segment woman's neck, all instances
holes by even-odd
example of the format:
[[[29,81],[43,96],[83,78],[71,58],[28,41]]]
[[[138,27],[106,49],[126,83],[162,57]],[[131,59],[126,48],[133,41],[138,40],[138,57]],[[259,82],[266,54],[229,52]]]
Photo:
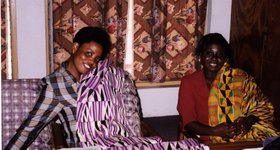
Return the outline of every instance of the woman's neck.
[[[81,74],[79,73],[75,67],[72,59],[70,59],[66,68],[68,72],[70,72],[72,75],[76,80],[77,81],[81,80],[80,79]]]
[[[207,86],[210,90],[211,86],[211,85],[215,78],[216,78],[217,72],[209,71],[204,70],[205,79],[206,79]]]

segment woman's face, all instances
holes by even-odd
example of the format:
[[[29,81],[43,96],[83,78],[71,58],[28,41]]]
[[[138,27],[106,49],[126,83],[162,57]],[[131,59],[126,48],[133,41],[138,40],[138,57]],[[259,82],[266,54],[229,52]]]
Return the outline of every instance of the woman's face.
[[[75,72],[81,75],[82,74],[84,74],[88,72],[96,67],[102,55],[103,49],[101,45],[95,42],[88,42],[90,43],[85,43],[78,47],[78,49],[74,54],[73,61],[74,69],[76,70]]]
[[[201,62],[205,71],[216,72],[218,72],[225,62],[226,60],[225,50],[219,45],[217,44],[210,44],[202,54],[201,57]]]

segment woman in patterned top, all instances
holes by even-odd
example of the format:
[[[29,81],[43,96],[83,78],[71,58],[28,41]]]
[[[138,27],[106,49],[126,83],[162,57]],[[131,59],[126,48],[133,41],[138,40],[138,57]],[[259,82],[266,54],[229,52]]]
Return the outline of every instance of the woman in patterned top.
[[[273,127],[272,123],[274,119],[273,114],[273,107],[266,97],[262,93],[260,89],[252,77],[242,70],[231,68],[229,64],[232,61],[230,47],[228,43],[221,34],[213,33],[202,37],[197,46],[196,50],[196,54],[201,65],[201,69],[189,76],[185,76],[182,80],[179,92],[179,98],[177,108],[182,120],[181,125],[183,131],[186,136],[196,137],[196,135],[200,135],[200,139],[205,142],[212,142],[217,143],[224,142],[247,141],[262,141],[267,137],[279,135],[279,132]]]
[[[177,142],[164,142],[158,137],[149,138],[147,137],[141,137],[140,129],[139,106],[139,99],[132,79],[129,74],[119,67],[114,67],[109,59],[105,59],[100,61],[94,69],[81,77],[81,83],[78,91],[77,106],[77,132],[82,147],[88,147],[95,146],[104,149],[140,149],[142,150],[147,149],[163,150],[161,149],[203,149],[203,145],[199,144],[195,139],[188,139]]]
[[[79,146],[79,140],[76,133],[76,123],[77,89],[79,84],[80,76],[88,72],[97,66],[98,61],[104,59],[108,55],[111,45],[110,38],[106,31],[97,27],[85,27],[78,31],[73,40],[73,48],[72,46],[73,53],[71,57],[59,68],[55,71],[41,80],[41,89],[40,94],[33,108],[28,115],[9,142],[5,148],[5,149],[27,149],[42,130],[42,129],[52,121],[58,119],[63,125],[66,136],[65,136],[67,147],[75,147]]]

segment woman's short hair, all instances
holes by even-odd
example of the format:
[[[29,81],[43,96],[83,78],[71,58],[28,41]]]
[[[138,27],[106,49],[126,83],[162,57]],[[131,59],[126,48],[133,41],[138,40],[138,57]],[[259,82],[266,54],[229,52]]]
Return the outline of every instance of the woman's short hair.
[[[101,59],[105,59],[109,53],[112,45],[110,38],[110,35],[103,29],[99,27],[85,27],[81,29],[80,29],[75,36],[73,40],[74,43],[79,43],[77,44],[81,45],[85,43],[91,42],[95,42],[101,45],[103,50],[102,52]]]
[[[200,56],[207,48],[209,46],[213,44],[215,44],[219,45],[224,49],[226,57],[227,57],[229,63],[232,64],[232,59],[233,61],[232,51],[228,42],[227,41],[221,34],[217,33],[210,33],[202,37],[199,41],[195,50],[195,54],[198,56]]]

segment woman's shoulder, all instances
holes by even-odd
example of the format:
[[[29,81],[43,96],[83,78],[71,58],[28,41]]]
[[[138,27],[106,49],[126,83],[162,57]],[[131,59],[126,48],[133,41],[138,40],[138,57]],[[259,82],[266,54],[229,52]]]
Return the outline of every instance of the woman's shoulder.
[[[201,70],[199,70],[191,74],[185,75],[182,79],[182,81],[192,81],[196,82],[198,80],[202,80],[204,77],[203,71]]]
[[[108,72],[108,73],[113,74],[119,76],[125,76],[127,74],[127,70],[126,72],[123,68],[114,66],[113,65],[109,67]]]
[[[232,73],[233,77],[246,77],[250,75],[247,73],[247,72],[240,68],[229,68],[231,69],[227,71],[233,72]]]

